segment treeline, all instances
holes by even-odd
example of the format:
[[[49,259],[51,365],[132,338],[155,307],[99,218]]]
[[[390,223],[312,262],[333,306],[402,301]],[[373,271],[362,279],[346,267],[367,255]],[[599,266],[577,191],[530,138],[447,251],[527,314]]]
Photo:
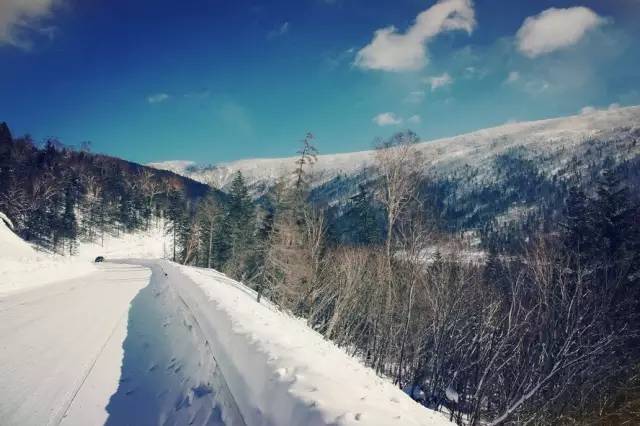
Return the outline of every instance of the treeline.
[[[78,150],[66,147],[56,140],[48,140],[39,148],[30,137],[13,138],[6,124],[0,122],[0,210],[11,218],[19,235],[25,239],[57,252],[73,254],[80,238],[100,241],[107,234],[115,234],[148,228],[153,219],[166,216],[174,201],[178,199],[188,207],[207,194],[220,197],[206,186],[168,172],[159,171],[115,158],[89,153],[87,145]]]
[[[376,166],[368,184],[360,187],[341,210],[344,221],[328,220],[328,205],[313,203],[307,177],[316,155],[309,136],[304,140],[294,176],[283,177],[258,203],[250,198],[242,175],[238,172],[229,191],[229,202],[222,207],[209,199],[199,205],[196,214],[181,227],[185,231],[177,261],[219,269],[251,286],[286,311],[307,319],[310,326],[394,381],[418,401],[434,409],[445,409],[458,424],[613,424],[638,422],[640,357],[638,334],[640,327],[640,222],[638,204],[614,172],[604,171],[597,176],[595,190],[587,194],[568,181],[557,225],[547,230],[541,227],[517,253],[491,251],[484,264],[462,257],[463,243],[437,230],[434,209],[422,195],[425,165],[413,143],[418,139],[411,133],[401,133],[378,146]],[[504,172],[538,175],[528,163],[502,158]],[[449,248],[432,254],[434,244]],[[347,232],[349,238],[334,238]]]

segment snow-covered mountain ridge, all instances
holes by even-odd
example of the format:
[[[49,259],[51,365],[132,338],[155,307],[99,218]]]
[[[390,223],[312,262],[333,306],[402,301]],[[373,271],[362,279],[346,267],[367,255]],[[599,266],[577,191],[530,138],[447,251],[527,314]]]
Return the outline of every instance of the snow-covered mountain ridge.
[[[457,136],[422,142],[418,145],[429,166],[437,173],[444,173],[458,166],[470,165],[480,167],[502,153],[517,147],[560,161],[566,160],[568,155],[577,154],[586,149],[586,143],[593,140],[606,141],[617,141],[640,137],[640,106],[628,107],[566,117],[526,122],[510,123]],[[172,161],[152,163],[147,165],[160,169],[170,170],[198,181],[222,188],[229,184],[236,171],[241,171],[252,187],[268,186],[280,177],[289,175],[295,167],[295,157],[281,158],[268,158],[248,159],[208,166],[199,166],[190,161]],[[372,165],[375,155],[373,150],[319,156],[313,168],[313,185],[320,185],[340,175],[353,175]],[[615,144],[610,144],[612,149],[604,154],[616,156]],[[640,146],[636,145],[630,154],[634,156],[640,154]]]

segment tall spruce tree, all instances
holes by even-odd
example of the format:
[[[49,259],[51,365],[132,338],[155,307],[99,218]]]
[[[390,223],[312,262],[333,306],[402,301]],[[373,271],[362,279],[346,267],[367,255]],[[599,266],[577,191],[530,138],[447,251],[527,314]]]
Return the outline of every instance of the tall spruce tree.
[[[354,222],[355,240],[358,244],[366,245],[380,243],[380,238],[379,225],[375,214],[372,195],[363,184],[360,184],[358,193],[351,198],[351,217]]]
[[[228,262],[225,269],[229,273],[239,279],[244,277],[249,259],[249,255],[254,238],[254,205],[243,177],[242,173],[237,171],[230,188],[227,218],[227,230],[230,241],[230,252]]]

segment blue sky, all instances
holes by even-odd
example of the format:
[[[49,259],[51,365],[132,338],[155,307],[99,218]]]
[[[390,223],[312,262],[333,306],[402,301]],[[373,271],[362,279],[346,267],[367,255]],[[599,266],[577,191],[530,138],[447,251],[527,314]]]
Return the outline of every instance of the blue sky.
[[[242,158],[292,155],[306,131],[314,132],[320,153],[343,152],[371,148],[373,140],[410,127],[425,139],[453,135],[510,121],[537,119],[578,113],[584,108],[604,108],[640,104],[640,3],[636,0],[565,1],[449,0],[344,0],[238,1],[0,0],[0,120],[7,121],[15,134],[29,133],[37,140],[55,136],[68,145],[90,140],[94,150],[141,162],[181,159],[212,163]]]

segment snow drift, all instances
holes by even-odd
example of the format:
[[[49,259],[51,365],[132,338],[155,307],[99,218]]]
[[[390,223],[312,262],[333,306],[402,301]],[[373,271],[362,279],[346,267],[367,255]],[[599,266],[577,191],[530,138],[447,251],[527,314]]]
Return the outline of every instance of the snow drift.
[[[11,222],[8,217],[0,212],[0,296],[36,287],[58,281],[83,275],[95,270],[94,265],[88,262],[82,262],[75,259],[40,252],[16,235],[10,228]]]
[[[7,216],[0,212],[0,259],[13,259],[32,258],[36,256],[35,250],[27,243],[15,234],[12,232],[12,223]]]
[[[361,424],[386,426],[397,425],[450,425],[442,414],[429,410],[414,402],[399,389],[364,366],[298,320],[278,311],[267,303],[257,304],[254,291],[216,271],[182,266],[166,261],[159,261],[167,279],[191,314],[195,324],[202,334],[201,346],[210,346],[215,360],[246,425],[350,425]]]

